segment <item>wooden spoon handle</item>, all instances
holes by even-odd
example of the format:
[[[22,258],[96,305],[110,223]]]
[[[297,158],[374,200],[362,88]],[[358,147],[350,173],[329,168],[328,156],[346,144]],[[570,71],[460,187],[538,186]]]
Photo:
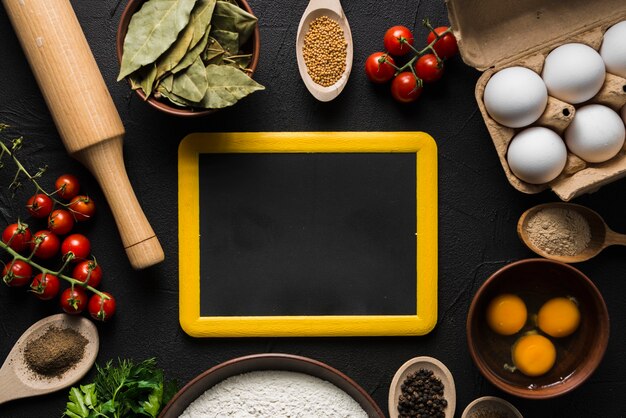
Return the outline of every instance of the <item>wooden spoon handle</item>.
[[[158,263],[164,259],[163,251],[133,192],[124,167],[121,146],[124,128],[69,0],[1,0],[8,14],[68,152],[87,166],[98,180],[113,211],[128,256],[133,267],[139,269]]]
[[[15,375],[12,371],[11,365],[5,363],[0,372],[0,404],[16,399],[32,395],[31,389],[24,385]]]
[[[613,245],[617,245],[626,246],[626,235],[618,233],[615,232],[611,230],[607,230],[606,234],[605,243],[606,246]]]

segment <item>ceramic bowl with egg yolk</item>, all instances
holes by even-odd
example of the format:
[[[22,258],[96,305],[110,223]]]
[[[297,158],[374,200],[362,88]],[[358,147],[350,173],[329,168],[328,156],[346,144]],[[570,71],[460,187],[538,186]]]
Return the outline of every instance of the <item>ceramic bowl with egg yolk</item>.
[[[591,280],[578,270],[570,265],[551,260],[538,258],[522,260],[506,265],[491,275],[479,289],[472,300],[468,314],[466,327],[468,346],[472,359],[479,370],[492,384],[509,394],[524,398],[535,399],[552,398],[572,391],[590,377],[601,361],[608,343],[609,333],[609,319],[607,309],[602,296]],[[518,322],[505,324],[505,333],[495,332],[490,324],[499,318],[498,312],[489,306],[499,298],[512,304],[512,311],[518,318]],[[559,336],[555,337],[542,331],[538,324],[538,315],[544,306],[541,324],[545,330]],[[523,312],[516,301],[518,297],[523,302],[527,312],[525,322]],[[578,319],[572,307],[562,300],[574,301]],[[523,321],[520,331],[509,334]],[[554,317],[567,313],[565,319]],[[554,299],[558,299],[545,307],[546,303]],[[536,364],[536,358],[542,360]]]

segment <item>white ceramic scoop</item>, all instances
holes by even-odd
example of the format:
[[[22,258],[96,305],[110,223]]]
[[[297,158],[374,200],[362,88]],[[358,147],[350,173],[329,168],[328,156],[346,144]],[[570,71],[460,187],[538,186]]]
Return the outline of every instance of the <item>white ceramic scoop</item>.
[[[330,101],[337,97],[343,90],[348,80],[351,71],[353,58],[353,45],[350,27],[344,13],[339,0],[310,0],[308,6],[303,14],[298,28],[296,42],[296,52],[299,70],[301,76],[309,92],[317,99],[324,102]],[[310,23],[317,18],[322,16],[326,16],[336,21],[343,31],[345,39],[347,43],[346,68],[342,76],[336,83],[331,86],[325,87],[318,84],[313,81],[307,71],[307,67],[303,55],[303,48],[305,35],[308,32]]]

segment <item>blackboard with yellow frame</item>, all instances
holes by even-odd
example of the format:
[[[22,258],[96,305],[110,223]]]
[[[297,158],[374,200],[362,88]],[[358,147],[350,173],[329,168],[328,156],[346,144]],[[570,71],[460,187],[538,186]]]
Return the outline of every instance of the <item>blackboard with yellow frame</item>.
[[[433,138],[423,132],[276,132],[272,133],[205,133],[188,135],[181,143],[179,149],[179,308],[181,327],[192,337],[424,335],[433,329],[437,319],[437,150]]]

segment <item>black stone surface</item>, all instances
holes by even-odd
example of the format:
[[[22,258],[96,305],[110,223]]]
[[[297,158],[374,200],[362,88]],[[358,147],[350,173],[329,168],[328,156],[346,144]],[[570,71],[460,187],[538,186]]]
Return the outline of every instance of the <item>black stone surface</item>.
[[[312,357],[336,367],[360,383],[386,411],[388,386],[395,371],[408,358],[428,354],[442,360],[455,376],[457,392],[457,417],[470,401],[482,395],[498,395],[514,403],[526,417],[621,417],[626,413],[625,311],[624,302],[626,265],[623,247],[608,248],[598,257],[577,267],[590,276],[603,294],[611,317],[611,337],[604,360],[594,375],[573,393],[548,401],[527,401],[506,395],[487,382],[474,367],[466,347],[465,322],[467,309],[477,287],[493,272],[509,262],[533,256],[517,239],[515,225],[520,213],[537,203],[558,200],[552,192],[524,196],[508,184],[474,99],[474,85],[480,73],[464,64],[458,56],[446,64],[445,78],[434,86],[428,86],[417,104],[406,107],[393,102],[385,86],[372,86],[362,71],[365,57],[382,48],[382,36],[388,27],[399,23],[415,29],[419,45],[427,35],[419,21],[428,16],[436,25],[448,22],[443,1],[403,1],[345,0],[343,6],[351,24],[354,43],[354,68],[348,85],[338,100],[321,104],[309,95],[299,77],[294,51],[295,35],[306,1],[273,1],[251,0],[251,6],[260,19],[262,51],[256,79],[268,87],[234,107],[203,119],[187,120],[164,116],[140,101],[125,84],[115,82],[118,67],[115,51],[115,32],[125,2],[121,0],[73,0],[75,10],[126,127],[125,160],[133,186],[165,250],[167,261],[146,271],[133,272],[125,256],[112,216],[94,179],[79,164],[67,156],[5,12],[0,10],[0,121],[11,124],[30,141],[24,152],[26,163],[34,168],[47,162],[49,182],[64,171],[78,174],[90,195],[99,202],[97,219],[81,230],[92,238],[94,251],[106,272],[102,286],[116,294],[120,308],[113,322],[99,325],[101,340],[99,363],[118,357],[147,358],[155,355],[168,375],[184,383],[215,364],[234,357],[258,352],[285,352]],[[353,131],[423,130],[436,138],[439,151],[439,322],[433,332],[423,337],[371,338],[326,338],[194,339],[185,335],[178,323],[177,146],[186,133],[205,131]],[[17,337],[33,322],[59,310],[55,302],[40,302],[24,291],[1,287],[0,292],[0,358],[5,358]],[[626,181],[621,179],[575,201],[597,210],[615,230],[626,232]],[[68,395],[64,392],[0,405],[0,417],[30,418],[60,416]],[[13,222],[18,213],[24,215],[22,203],[10,199],[4,191],[0,196],[0,218],[3,223]]]

